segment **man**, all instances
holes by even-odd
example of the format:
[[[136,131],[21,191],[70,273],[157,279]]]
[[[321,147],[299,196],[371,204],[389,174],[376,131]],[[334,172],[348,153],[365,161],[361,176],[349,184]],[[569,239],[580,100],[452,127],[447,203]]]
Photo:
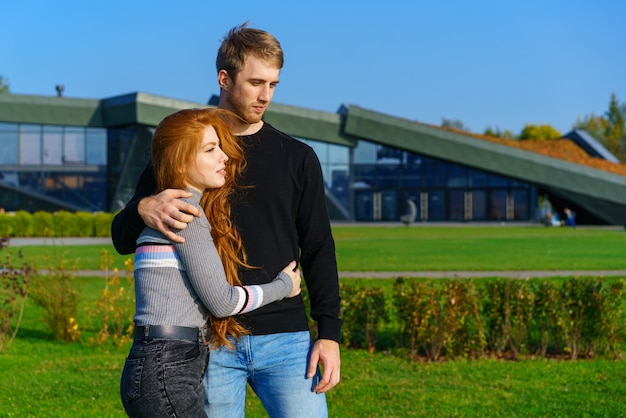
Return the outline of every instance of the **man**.
[[[235,352],[223,347],[211,352],[205,383],[205,408],[210,417],[238,417],[244,414],[246,381],[261,399],[269,415],[278,417],[327,416],[325,393],[340,381],[340,364],[339,343],[341,324],[339,317],[339,291],[334,243],[328,219],[320,162],[311,148],[279,131],[263,121],[262,117],[273,96],[283,64],[283,54],[279,42],[268,32],[247,27],[247,23],[229,30],[218,51],[217,66],[220,95],[219,107],[233,111],[244,120],[235,130],[243,143],[247,165],[240,183],[246,186],[232,200],[232,218],[242,237],[249,264],[259,267],[241,272],[241,280],[244,285],[267,283],[295,256],[299,260],[311,299],[311,317],[317,322],[318,339],[312,346],[303,302],[300,297],[280,301],[238,318],[250,331],[251,335],[238,339]],[[183,229],[198,213],[177,198],[188,196],[183,190],[167,190],[153,196],[154,182],[150,165],[142,174],[135,194],[125,209],[115,217],[112,227],[112,236],[115,247],[122,254],[134,252],[135,239],[145,224],[159,230],[171,239],[182,241],[171,229]],[[321,376],[317,366],[323,366]]]

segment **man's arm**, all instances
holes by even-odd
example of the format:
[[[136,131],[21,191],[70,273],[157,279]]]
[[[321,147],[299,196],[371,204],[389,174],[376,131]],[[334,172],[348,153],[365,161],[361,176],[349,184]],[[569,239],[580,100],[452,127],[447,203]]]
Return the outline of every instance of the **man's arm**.
[[[318,324],[318,339],[315,343],[311,353],[307,375],[311,378],[315,373],[318,365],[322,367],[322,379],[313,390],[318,393],[327,392],[340,382],[340,354],[339,345],[341,330],[339,286],[335,250],[328,216],[321,168],[317,159],[313,154],[307,163],[306,182],[298,215],[298,231],[301,238],[301,262],[311,301],[311,316]]]
[[[156,195],[152,195],[156,187],[152,165],[149,164],[140,177],[135,193],[125,208],[114,217],[111,227],[111,235],[114,246],[119,254],[129,254],[134,252],[137,238],[146,225],[163,233],[167,238],[175,242],[182,243],[184,239],[173,232],[172,229],[184,229],[195,217],[200,216],[199,210],[194,206],[179,199],[191,197],[190,193],[184,190],[170,189],[165,190]]]
[[[155,181],[152,166],[149,163],[142,173],[136,187],[135,193],[125,207],[114,217],[111,227],[111,235],[113,244],[118,253],[123,255],[133,253],[135,249],[136,241],[145,224],[139,214],[138,209],[138,204],[141,199],[154,193],[155,185]]]

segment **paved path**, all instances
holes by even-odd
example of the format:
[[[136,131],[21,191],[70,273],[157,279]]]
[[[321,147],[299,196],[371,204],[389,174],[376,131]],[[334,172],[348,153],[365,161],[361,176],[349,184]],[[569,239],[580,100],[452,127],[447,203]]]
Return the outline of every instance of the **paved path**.
[[[584,271],[575,270],[577,271],[444,271],[440,272],[430,271],[396,272],[339,272],[339,277],[343,279],[395,279],[400,277],[409,278],[481,278],[490,277],[513,278],[567,277],[572,276],[610,277],[621,276],[626,277],[626,271],[622,270]],[[78,272],[78,275],[82,277],[101,277],[105,275],[104,271],[94,270],[83,270]]]
[[[93,245],[112,244],[112,241],[110,237],[104,238],[79,237],[57,238],[17,238],[10,238],[9,243],[10,246],[21,246],[44,245]]]
[[[489,277],[520,278],[554,277],[567,276],[598,276],[602,277],[617,276],[626,276],[626,270],[604,270],[600,271],[582,270],[572,270],[568,271],[422,271],[388,272],[339,272],[340,278],[394,278],[402,277],[409,278],[476,278]]]

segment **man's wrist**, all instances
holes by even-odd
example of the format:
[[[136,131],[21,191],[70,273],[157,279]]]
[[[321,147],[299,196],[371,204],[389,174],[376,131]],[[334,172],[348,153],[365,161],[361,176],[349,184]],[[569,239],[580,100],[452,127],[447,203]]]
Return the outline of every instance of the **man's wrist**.
[[[322,318],[317,321],[318,331],[318,335],[317,339],[323,339],[332,340],[340,344],[341,338],[341,334],[342,320],[338,318],[326,318]]]

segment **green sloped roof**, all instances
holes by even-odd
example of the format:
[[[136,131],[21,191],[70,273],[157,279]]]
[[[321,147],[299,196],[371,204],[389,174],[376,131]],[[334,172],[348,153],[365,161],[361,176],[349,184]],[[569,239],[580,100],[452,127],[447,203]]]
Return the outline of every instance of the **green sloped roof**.
[[[420,124],[403,119],[363,109],[357,106],[349,106],[344,127],[344,133],[360,138],[484,170],[536,184],[556,195],[574,202],[609,223],[619,225],[626,225],[626,177],[619,175],[535,153]]]

